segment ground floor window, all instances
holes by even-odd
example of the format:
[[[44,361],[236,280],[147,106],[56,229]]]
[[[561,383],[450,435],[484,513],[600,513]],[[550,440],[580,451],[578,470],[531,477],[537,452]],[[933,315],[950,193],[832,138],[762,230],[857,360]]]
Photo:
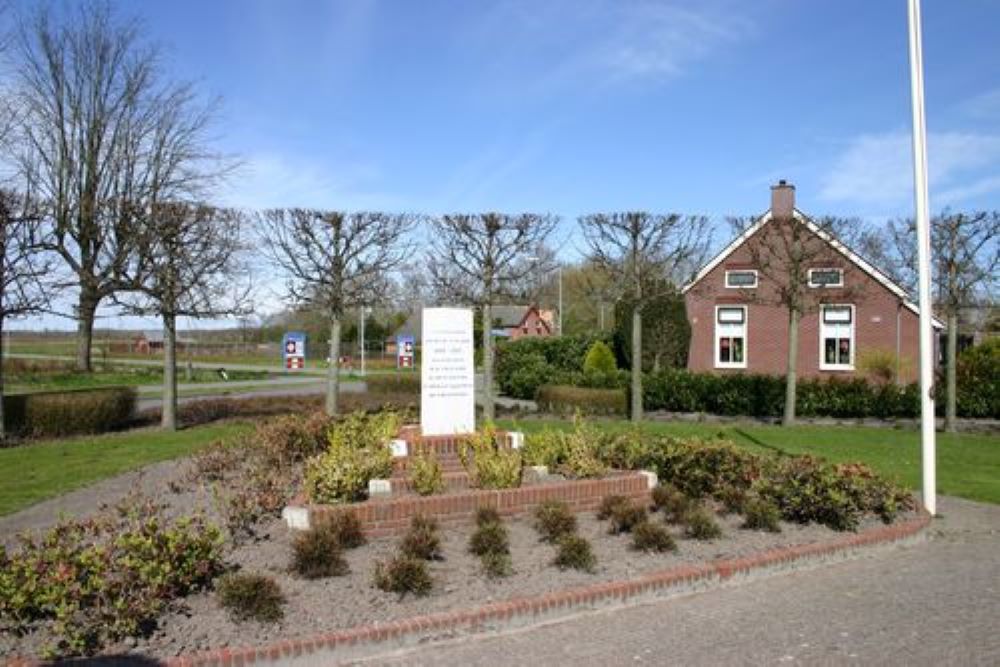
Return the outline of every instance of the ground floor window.
[[[717,306],[715,322],[715,366],[721,368],[745,368],[747,356],[747,306]]]
[[[820,338],[820,370],[853,370],[854,364],[854,307],[850,305],[823,305],[821,309]]]

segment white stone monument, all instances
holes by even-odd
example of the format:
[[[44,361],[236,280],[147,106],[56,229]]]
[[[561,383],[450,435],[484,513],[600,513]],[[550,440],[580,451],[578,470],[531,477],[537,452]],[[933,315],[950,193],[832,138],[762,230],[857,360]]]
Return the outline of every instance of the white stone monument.
[[[471,309],[459,308],[423,308],[422,316],[421,343],[422,347],[421,368],[421,427],[423,435],[445,435],[471,433],[475,431],[475,405],[473,327],[473,313]]]

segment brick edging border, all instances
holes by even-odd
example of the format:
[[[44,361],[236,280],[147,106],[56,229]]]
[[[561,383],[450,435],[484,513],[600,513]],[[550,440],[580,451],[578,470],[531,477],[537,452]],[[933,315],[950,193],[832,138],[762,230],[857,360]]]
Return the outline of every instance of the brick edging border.
[[[379,624],[365,625],[300,639],[287,640],[260,647],[222,649],[168,659],[163,664],[174,667],[232,666],[286,661],[306,656],[326,662],[360,657],[363,648],[382,644],[386,650],[414,644],[427,635],[448,636],[523,626],[602,606],[613,606],[640,599],[685,592],[723,584],[741,577],[785,570],[794,565],[822,562],[826,558],[840,556],[845,557],[858,548],[893,543],[913,538],[931,523],[930,515],[922,515],[896,524],[880,526],[825,542],[770,549],[744,558],[714,560],[701,565],[683,565],[645,575],[634,579],[581,586],[531,597],[516,598],[469,609],[429,614]]]

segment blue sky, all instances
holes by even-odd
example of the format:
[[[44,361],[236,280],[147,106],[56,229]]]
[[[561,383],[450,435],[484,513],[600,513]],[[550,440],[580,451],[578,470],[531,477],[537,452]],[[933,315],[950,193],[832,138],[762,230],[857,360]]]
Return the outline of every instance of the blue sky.
[[[228,204],[251,207],[291,205],[438,212],[464,210],[548,211],[572,220],[580,213],[631,208],[723,215],[757,213],[768,207],[768,185],[783,177],[797,185],[799,207],[809,213],[857,215],[879,220],[911,212],[910,111],[905,0],[639,2],[622,0],[450,1],[184,0],[142,2],[117,2],[121,15],[137,15],[166,50],[169,72],[224,100],[217,131],[221,148],[244,159],[244,168],[221,195]],[[992,0],[924,1],[924,47],[932,208],[999,208],[1000,198],[1000,3]]]

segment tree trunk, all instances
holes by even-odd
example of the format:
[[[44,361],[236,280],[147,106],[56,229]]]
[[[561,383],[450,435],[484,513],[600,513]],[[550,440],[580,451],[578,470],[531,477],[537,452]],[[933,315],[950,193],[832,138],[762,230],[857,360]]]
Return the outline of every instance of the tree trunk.
[[[642,420],[643,412],[642,379],[642,323],[641,308],[636,304],[633,309],[632,319],[631,392],[631,421],[637,423]]]
[[[493,366],[494,356],[492,330],[492,311],[491,304],[487,302],[483,305],[482,312],[483,374],[482,392],[483,404],[483,420],[492,421],[495,416],[495,408],[493,392]]]
[[[164,314],[162,318],[163,322],[164,346],[163,387],[163,394],[161,414],[161,425],[163,429],[173,431],[177,430],[177,379],[176,356],[176,317],[172,314]]]
[[[329,352],[330,360],[327,373],[327,386],[325,407],[327,415],[333,417],[338,415],[339,390],[340,380],[339,374],[340,362],[341,328],[341,318],[339,314],[332,314],[330,324],[330,331]]]
[[[79,297],[77,309],[78,326],[77,337],[77,349],[76,370],[83,372],[92,372],[91,350],[93,330],[99,298],[88,290],[82,289]]]
[[[948,313],[947,324],[946,376],[946,404],[944,428],[946,432],[955,432],[956,428],[957,404],[957,398],[956,394],[957,388],[957,350],[958,322],[957,311]]]
[[[796,410],[797,366],[797,361],[799,330],[799,313],[797,309],[791,308],[789,312],[788,345],[787,355],[786,388],[785,402],[782,422],[782,426],[790,426],[795,424]],[[746,350],[744,345],[744,355]]]

